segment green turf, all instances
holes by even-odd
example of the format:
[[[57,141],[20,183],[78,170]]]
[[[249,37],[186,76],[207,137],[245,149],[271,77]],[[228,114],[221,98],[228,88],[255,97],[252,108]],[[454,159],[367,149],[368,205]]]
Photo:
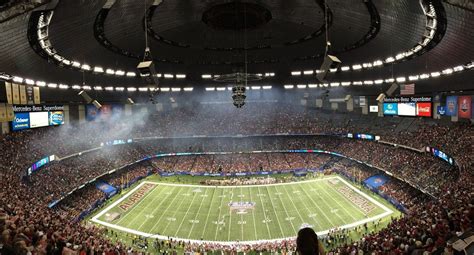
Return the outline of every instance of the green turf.
[[[246,241],[276,239],[295,236],[299,228],[304,224],[311,225],[317,231],[322,231],[360,221],[380,214],[385,211],[375,204],[373,211],[365,215],[360,208],[340,193],[337,189],[347,185],[341,181],[336,184],[331,183],[327,177],[319,179],[308,182],[298,182],[275,186],[245,186],[241,187],[187,186],[163,183],[158,184],[131,208],[127,212],[117,207],[127,201],[128,197],[112,208],[104,207],[103,214],[97,219],[106,223],[106,215],[115,212],[120,213],[122,217],[108,223],[128,229],[135,230],[148,234],[176,237],[187,239],[217,241]],[[238,214],[234,211],[231,213],[228,205],[230,201],[241,201],[256,202],[256,207],[245,214]],[[395,212],[384,219],[400,215],[383,200],[369,195]],[[333,176],[328,178],[335,180]]]

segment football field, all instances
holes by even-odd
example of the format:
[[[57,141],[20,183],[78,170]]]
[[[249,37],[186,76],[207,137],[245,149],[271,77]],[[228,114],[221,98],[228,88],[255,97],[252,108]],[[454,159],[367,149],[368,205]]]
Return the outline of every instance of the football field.
[[[251,243],[258,241],[281,239],[294,237],[301,226],[311,226],[320,234],[324,234],[330,229],[337,227],[348,228],[390,216],[394,211],[385,201],[366,194],[339,176],[332,176],[299,182],[264,185],[232,186],[209,186],[163,183],[145,181],[106,207],[92,218],[93,222],[118,230],[138,235],[166,239],[170,237],[187,240],[221,242],[225,243],[237,241]]]

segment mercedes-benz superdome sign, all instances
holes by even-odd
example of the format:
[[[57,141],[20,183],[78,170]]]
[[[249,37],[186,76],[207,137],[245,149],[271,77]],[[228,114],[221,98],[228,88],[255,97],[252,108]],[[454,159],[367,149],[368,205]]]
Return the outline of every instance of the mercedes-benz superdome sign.
[[[14,105],[13,108],[14,114],[14,118],[12,122],[12,130],[17,131],[26,129],[43,127],[60,125],[64,124],[64,106],[60,105]]]
[[[432,117],[432,97],[428,96],[427,97],[421,96],[423,97],[417,97],[413,96],[411,97],[392,97],[384,99],[383,108],[383,114],[386,115],[396,116],[427,117]]]

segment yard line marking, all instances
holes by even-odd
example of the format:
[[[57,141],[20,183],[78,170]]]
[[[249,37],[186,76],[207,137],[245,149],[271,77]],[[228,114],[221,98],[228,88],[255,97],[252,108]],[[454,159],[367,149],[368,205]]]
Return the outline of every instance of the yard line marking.
[[[353,202],[343,195],[340,192],[330,185],[326,183],[324,185],[329,187],[329,188],[335,192],[337,192],[338,196],[342,197],[344,201],[345,200],[348,201],[350,205],[358,211],[362,213],[362,216],[365,216],[366,214],[360,207],[356,206]],[[347,213],[347,210],[344,206],[344,209]],[[351,216],[353,215],[348,212]],[[355,219],[354,217],[351,218]]]
[[[296,229],[293,223],[290,218],[290,215],[289,215],[287,210],[283,202],[282,201],[280,196],[277,196],[279,199],[282,205],[282,206],[284,209],[287,216],[288,221],[290,222],[293,228],[296,234]],[[269,196],[270,196],[270,200],[272,204],[272,207],[274,207],[273,202],[270,195],[268,187],[266,188]]]
[[[151,205],[154,205],[154,201],[158,198],[159,198],[160,193],[166,189],[164,188],[162,189],[161,189],[147,206],[141,210],[140,211],[138,214],[140,214],[144,211],[146,212],[148,207]],[[131,221],[127,223],[127,226],[133,225],[133,223],[135,220],[139,218],[140,217],[135,217],[135,218],[131,220]],[[144,220],[140,226],[136,229],[141,229],[141,228],[144,224],[150,220],[151,219],[146,219],[148,220]],[[131,214],[135,208],[133,208],[129,213]],[[154,215],[154,209],[151,214],[152,215]],[[117,222],[118,225],[121,222]],[[154,189],[153,192],[155,191]],[[136,208],[138,209],[137,206]]]
[[[258,236],[256,226],[256,222],[255,217],[256,205],[255,207],[252,211],[252,215],[254,226],[255,235],[255,239],[258,240]],[[252,192],[252,188],[247,189],[249,190],[249,197],[252,202],[253,200],[252,195],[251,190]],[[267,226],[268,229],[268,225],[265,223]],[[270,237],[271,239],[271,236]]]
[[[173,217],[171,218],[176,218],[177,212],[178,214],[179,208],[182,206],[183,202],[187,199],[181,199],[181,202],[180,200],[179,204],[175,209],[173,213]],[[164,233],[165,233],[171,222],[172,221],[168,221],[167,225],[165,227],[162,231]],[[169,207],[168,207],[163,214],[163,216],[167,212]],[[180,196],[177,195],[175,198]],[[188,192],[187,190],[185,194]],[[170,206],[172,204],[171,202]],[[193,198],[194,200],[194,195]]]
[[[203,236],[205,231],[206,231],[207,224],[209,220],[210,212],[212,208],[213,203],[215,195],[215,194],[217,191],[217,189],[213,189],[213,191],[209,207],[207,215],[205,222],[204,228],[203,229],[203,233],[200,235]],[[188,237],[189,239],[189,234]],[[190,232],[191,234],[191,231]]]
[[[262,205],[263,212],[265,219],[267,219],[265,207],[262,199],[260,195],[259,197]],[[268,232],[270,239],[271,237],[271,232],[269,228],[268,223],[264,224],[266,225]],[[280,224],[279,225],[282,236],[284,236],[284,234]],[[261,193],[260,192],[260,187],[257,187],[259,194],[263,194]],[[277,218],[278,221],[278,217],[275,218]],[[269,199],[271,199],[270,197]],[[275,215],[276,216],[276,212]]]
[[[341,220],[341,224],[332,224],[333,226],[337,226],[345,223],[345,221],[339,214],[335,213],[332,214],[337,216],[335,217],[337,217]],[[327,199],[321,199],[324,204],[326,204],[326,206],[330,209],[332,209],[331,205],[325,200]],[[335,200],[330,196],[332,195],[327,196],[332,200]],[[317,190],[321,190],[320,186],[319,188],[318,186]],[[340,204],[337,205],[341,206]]]
[[[331,226],[336,226],[326,214],[324,210],[321,209],[317,202],[314,201],[311,195],[308,194],[305,188],[302,188],[303,191],[306,195],[318,209],[318,210],[327,220]]]
[[[325,192],[331,199],[333,201],[341,208],[342,208],[342,210],[346,212],[346,214],[350,216],[353,220],[357,220],[357,218],[353,216],[353,214],[347,211],[347,209],[342,205],[341,204],[337,199],[332,196],[331,195],[325,188],[323,188],[323,192]],[[336,190],[333,191],[337,193],[337,196],[343,196]],[[353,204],[350,200],[348,204],[352,206]],[[326,185],[324,186],[329,186],[330,185]],[[324,185],[324,183],[322,184]]]
[[[219,232],[220,224],[221,219],[220,218],[222,207],[222,202],[224,201],[224,197],[223,195],[221,199],[221,200],[219,204],[219,208],[218,212],[219,210],[217,221],[216,234],[215,232],[214,240],[218,239],[217,238],[218,232]],[[203,229],[203,234],[206,230],[207,229]],[[222,196],[224,193],[224,189],[222,194]],[[225,220],[224,222],[223,220],[224,224],[222,225],[225,225]]]
[[[232,216],[232,213],[229,209],[229,219],[228,234],[227,241],[231,240],[230,239],[231,229]],[[232,191],[231,196],[231,200],[232,202],[232,198],[234,193],[235,188],[232,188],[231,193]]]
[[[244,225],[242,222],[243,222],[243,214],[241,214],[241,222],[243,224],[239,224],[241,225],[241,240],[245,239],[244,238]],[[242,188],[240,188],[240,200],[241,200],[240,202],[244,201],[241,199],[243,198],[242,194],[243,196],[242,192]]]
[[[201,196],[202,198],[199,204],[199,207],[194,217],[194,219],[197,218],[202,207],[202,206],[204,199],[208,196]],[[193,224],[192,223],[191,228],[189,231],[188,235],[188,239],[191,234],[195,224]],[[207,195],[207,191],[210,189],[206,189],[205,193],[203,194],[206,195]],[[213,190],[215,190],[214,188]],[[195,195],[197,195],[196,193]]]
[[[304,205],[304,206],[308,212],[309,214],[313,213],[307,205],[306,200],[307,199],[308,199],[306,195],[306,198],[301,198],[303,197],[299,196],[298,195],[300,202],[301,200]],[[308,214],[308,217],[312,219],[316,224],[317,225],[319,225],[320,229],[323,229],[322,226],[318,220],[317,221],[315,217],[311,218]],[[298,188],[302,189],[301,186]]]
[[[152,212],[152,215],[154,215],[156,210],[157,210],[161,209],[161,205],[170,198],[170,197],[176,189],[176,187],[173,187],[173,190],[168,194],[167,194],[166,198],[162,199],[158,206],[155,207]],[[155,221],[155,222],[150,230],[151,231],[153,231],[157,223],[158,224],[160,222],[164,214],[163,213],[157,221]]]
[[[178,234],[181,227],[186,218],[188,213],[189,213],[189,211],[192,206],[196,196],[197,196],[197,193],[194,192],[192,200],[189,204],[184,216],[182,218],[181,222],[178,227],[176,231],[175,236],[177,236],[177,234]],[[192,225],[194,225],[193,223]],[[184,199],[183,200],[184,202]]]
[[[303,218],[299,212],[298,208],[296,206],[293,201],[293,200],[290,196],[287,189],[286,190],[286,186],[283,186],[283,189],[285,189],[287,196],[293,206],[294,207],[302,222],[300,223],[302,224],[304,223],[304,219]]]
[[[119,219],[119,221],[115,224],[121,224],[119,223],[127,217],[127,216],[132,215],[131,212],[135,210],[133,209],[139,208],[139,206],[149,195],[153,193],[153,191],[159,186],[157,185],[151,189],[137,204],[133,206],[133,208],[129,211],[127,212],[126,210],[124,218]],[[135,218],[131,220],[133,221],[137,219]]]
[[[150,231],[154,232],[153,231],[159,222],[161,222],[161,220],[166,213],[169,208],[173,203],[178,196],[179,198],[179,194],[181,189],[179,187],[177,191],[177,192],[173,198],[172,199],[172,200],[166,208],[167,209],[163,210],[161,215],[159,219],[153,225]],[[177,188],[174,188],[172,194],[176,189]],[[166,198],[164,201],[167,200]],[[170,222],[166,223],[169,224],[169,223]],[[162,234],[164,232],[163,230]]]

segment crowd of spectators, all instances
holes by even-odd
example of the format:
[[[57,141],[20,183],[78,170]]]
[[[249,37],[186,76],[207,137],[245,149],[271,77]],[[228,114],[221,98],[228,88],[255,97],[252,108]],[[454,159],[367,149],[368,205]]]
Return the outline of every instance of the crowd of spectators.
[[[234,154],[185,156],[167,157],[160,157],[153,160],[153,165],[161,171],[166,172],[187,172],[192,174],[203,173],[239,173],[248,172],[271,171],[284,171],[302,169],[318,169],[324,165],[331,157],[324,154],[311,154],[313,155],[290,153],[244,153]]]
[[[200,183],[204,185],[221,186],[227,186],[248,185],[260,185],[280,183],[291,182],[299,180],[297,179],[299,178],[285,177],[279,178],[275,178],[268,176],[266,177],[256,177],[236,178],[214,179],[207,179],[200,182]]]
[[[224,139],[208,141],[197,140],[162,142],[150,141],[118,146],[104,146],[100,149],[52,163],[25,179],[26,170],[34,161],[49,155],[56,155],[60,158],[78,152],[98,147],[102,143],[110,140],[152,136],[223,135],[245,135],[287,133],[295,134],[336,133],[372,133],[371,121],[358,121],[356,116],[318,113],[314,110],[285,105],[249,105],[245,111],[207,106],[174,110],[173,115],[165,112],[148,116],[148,122],[131,125],[124,120],[113,123],[89,123],[11,133],[0,136],[1,155],[0,160],[0,241],[2,254],[89,254],[93,253],[120,254],[135,250],[128,245],[111,241],[104,236],[104,230],[95,226],[76,222],[79,213],[90,208],[92,203],[106,198],[100,191],[89,185],[68,197],[53,209],[47,208],[50,202],[64,196],[73,189],[109,171],[158,152],[197,151],[231,151],[255,149],[310,149],[317,148],[336,152],[381,168],[430,193],[435,197],[424,195],[405,182],[394,178],[381,187],[380,191],[402,203],[408,210],[408,215],[394,221],[386,228],[376,233],[368,233],[359,241],[347,242],[331,249],[333,254],[353,254],[357,252],[383,254],[390,250],[398,254],[410,254],[414,251],[438,252],[446,249],[449,255],[448,239],[473,227],[473,179],[472,128],[469,124],[429,124],[422,121],[403,130],[399,125],[392,125],[383,133],[377,133],[383,140],[422,149],[426,146],[437,147],[454,157],[460,168],[456,169],[426,153],[420,153],[379,143],[333,137],[287,138],[250,138],[241,143],[234,139],[230,143]],[[120,170],[101,179],[115,186],[126,186],[126,181],[141,177],[156,169],[169,170],[187,170],[193,172],[245,171],[327,167],[333,171],[343,171],[346,175],[359,180],[370,176],[373,170],[348,165],[338,166],[329,156],[279,153],[263,154],[237,154],[206,156],[165,157]],[[215,244],[183,244],[185,250],[192,251],[215,250],[273,251],[294,250],[294,241],[265,243],[253,246],[225,247]],[[384,120],[378,119],[376,125],[383,125]]]

